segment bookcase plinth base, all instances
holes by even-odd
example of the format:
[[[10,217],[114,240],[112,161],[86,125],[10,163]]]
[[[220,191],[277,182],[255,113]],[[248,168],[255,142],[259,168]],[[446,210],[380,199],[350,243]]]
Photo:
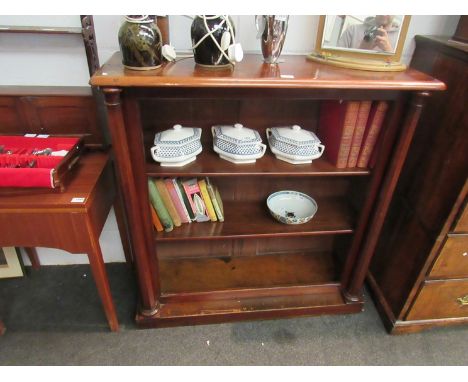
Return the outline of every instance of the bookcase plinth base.
[[[344,301],[338,288],[331,292],[309,295],[292,295],[232,298],[200,301],[172,302],[162,303],[158,312],[150,318],[137,313],[136,320],[137,326],[141,328],[151,328],[209,324],[250,320],[260,320],[332,314],[360,313],[363,308],[363,300],[349,304]]]

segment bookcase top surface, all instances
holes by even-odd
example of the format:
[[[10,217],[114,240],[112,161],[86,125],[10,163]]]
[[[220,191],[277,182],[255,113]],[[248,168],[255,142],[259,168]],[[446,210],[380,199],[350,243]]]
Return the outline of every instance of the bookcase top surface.
[[[243,60],[234,67],[217,68],[213,69],[197,66],[192,57],[180,59],[173,63],[166,63],[158,69],[143,71],[128,70],[122,64],[120,52],[116,52],[91,78],[90,84],[94,86],[111,87],[197,87],[205,88],[216,87],[245,88],[300,88],[323,89],[355,89],[359,90],[378,89],[431,91],[445,89],[444,83],[416,70],[410,68],[401,72],[376,72],[339,68],[309,61],[305,55],[281,55],[282,62],[277,65],[263,63],[261,54],[246,54]]]

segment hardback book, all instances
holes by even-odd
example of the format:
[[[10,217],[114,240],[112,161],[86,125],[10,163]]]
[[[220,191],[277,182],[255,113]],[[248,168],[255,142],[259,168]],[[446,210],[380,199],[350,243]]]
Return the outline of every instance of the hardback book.
[[[189,200],[186,194],[181,180],[177,178],[176,177],[176,182],[180,192],[184,204],[191,221],[195,221],[195,215]]]
[[[190,215],[185,202],[184,198],[185,194],[184,190],[179,187],[179,184],[177,178],[172,178],[171,180],[174,186],[174,190],[175,190],[179,199],[183,212],[184,216],[185,216],[188,223],[191,223],[193,219]],[[189,204],[188,201],[187,199],[187,204]]]
[[[376,143],[380,133],[381,129],[388,107],[388,103],[385,101],[377,101],[379,102],[374,102],[371,108],[368,119],[357,163],[357,167],[362,168],[366,168],[369,166],[369,162],[371,155],[374,150]]]
[[[207,185],[205,179],[202,179],[198,181],[198,183],[202,197],[205,204],[208,215],[211,221],[215,222],[216,220],[217,222],[217,216],[207,189]]]
[[[356,167],[366,127],[372,103],[372,101],[361,101],[358,113],[355,127],[348,159],[347,166],[351,168]]]
[[[154,181],[157,189],[170,216],[172,220],[175,227],[179,227],[181,224],[181,220],[173,203],[168,190],[162,178],[159,178]]]
[[[151,203],[156,211],[159,218],[163,226],[165,231],[168,232],[172,231],[174,227],[172,220],[166,208],[154,182],[150,177],[148,180],[148,185],[149,195]]]
[[[163,231],[163,227],[161,222],[154,208],[150,202],[150,208],[152,220],[154,226],[156,230],[156,231],[160,232]]]
[[[166,178],[168,179],[164,179],[164,182],[174,205],[182,223],[187,223],[190,221],[188,215],[189,214],[184,211],[183,203],[179,197],[173,182],[172,179]]]
[[[216,186],[212,185],[208,177],[206,179],[206,184],[209,195],[218,219],[221,222],[225,221],[224,220],[224,214],[222,201],[218,190]]]
[[[326,157],[332,164],[338,168],[346,168],[351,147],[351,145],[360,105],[360,101],[323,101],[320,109],[319,132],[319,138],[326,147],[325,152]]]
[[[200,189],[196,178],[186,180],[181,182],[183,186],[196,220],[198,222],[203,222],[210,221],[205,205],[202,198]]]

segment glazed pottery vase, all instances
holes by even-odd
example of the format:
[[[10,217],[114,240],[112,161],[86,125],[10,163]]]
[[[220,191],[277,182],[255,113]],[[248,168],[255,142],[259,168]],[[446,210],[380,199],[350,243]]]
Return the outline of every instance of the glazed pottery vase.
[[[195,63],[199,65],[210,67],[223,67],[231,63],[228,57],[228,49],[227,45],[232,45],[234,41],[234,36],[235,32],[234,25],[230,17],[222,16],[196,16],[193,21],[191,27],[191,37]],[[223,35],[225,36],[223,42]]]
[[[118,37],[120,48],[122,55],[122,61],[124,66],[129,69],[136,70],[148,70],[155,69],[161,66],[162,62],[162,38],[161,33],[153,17],[151,16],[135,16],[125,16],[125,21],[119,29]]]

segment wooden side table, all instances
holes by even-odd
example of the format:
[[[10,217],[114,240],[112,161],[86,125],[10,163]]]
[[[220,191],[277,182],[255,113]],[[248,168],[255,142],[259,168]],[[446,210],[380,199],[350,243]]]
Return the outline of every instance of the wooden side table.
[[[108,153],[97,152],[84,155],[71,173],[64,192],[56,192],[52,190],[20,190],[0,189],[0,246],[46,247],[63,249],[71,253],[87,253],[92,272],[111,331],[118,331],[119,326],[99,242],[99,238],[107,217],[116,197],[112,167]]]

